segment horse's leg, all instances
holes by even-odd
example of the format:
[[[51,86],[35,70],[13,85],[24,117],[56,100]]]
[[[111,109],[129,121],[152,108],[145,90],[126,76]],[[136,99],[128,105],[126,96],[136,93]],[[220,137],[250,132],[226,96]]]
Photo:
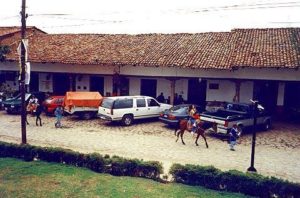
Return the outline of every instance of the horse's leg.
[[[208,146],[206,138],[204,134],[204,130],[202,134],[200,134],[203,138],[205,141],[207,149],[208,147]]]
[[[177,142],[179,138],[179,134],[181,133],[181,129],[177,134],[177,137],[176,142]]]
[[[196,146],[199,146],[197,142],[199,138],[200,134],[198,131],[197,136],[195,142]]]
[[[183,140],[183,135],[185,131],[186,130],[182,130],[180,131],[181,133],[180,134],[183,146],[184,144],[185,146],[185,142]]]

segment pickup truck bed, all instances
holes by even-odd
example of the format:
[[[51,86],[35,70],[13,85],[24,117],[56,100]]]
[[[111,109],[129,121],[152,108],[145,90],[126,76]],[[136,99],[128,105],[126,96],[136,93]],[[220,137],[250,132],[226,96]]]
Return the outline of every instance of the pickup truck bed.
[[[201,121],[212,123],[214,126],[214,130],[216,133],[220,133],[227,134],[233,126],[235,123],[238,127],[239,133],[242,134],[243,130],[248,127],[252,127],[254,123],[253,111],[253,107],[252,104],[236,103],[228,103],[224,109],[220,109],[215,112],[203,112],[200,116]],[[264,110],[260,109],[257,113],[256,115],[257,119],[257,125],[262,125],[266,130],[270,128],[271,124],[271,118]]]

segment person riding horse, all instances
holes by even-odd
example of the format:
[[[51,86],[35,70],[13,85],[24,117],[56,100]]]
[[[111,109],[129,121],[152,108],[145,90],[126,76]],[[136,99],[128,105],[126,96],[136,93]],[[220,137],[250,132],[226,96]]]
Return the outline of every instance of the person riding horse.
[[[187,128],[193,135],[196,131],[196,114],[197,110],[194,105],[190,105],[188,110],[189,120],[187,124],[188,124]]]

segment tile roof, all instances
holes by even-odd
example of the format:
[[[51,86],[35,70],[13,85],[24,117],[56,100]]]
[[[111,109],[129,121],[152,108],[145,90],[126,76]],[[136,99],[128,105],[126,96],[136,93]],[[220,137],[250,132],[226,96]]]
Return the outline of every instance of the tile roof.
[[[21,28],[18,26],[11,26],[9,27],[0,27],[0,38],[6,36],[11,36],[9,35],[14,34],[20,32],[21,32]],[[38,31],[42,33],[47,33],[33,26],[27,26],[27,31]]]
[[[300,67],[300,28],[279,28],[275,29],[236,29],[229,32],[215,32],[191,34],[182,33],[178,34],[147,34],[133,35],[119,34],[113,35],[91,34],[36,34],[29,36],[29,58],[31,62],[45,62],[71,64],[122,65],[166,67],[199,68],[208,69],[235,69],[239,67],[273,67],[296,68]],[[13,60],[18,60],[17,53],[12,53],[8,55],[8,59]],[[10,47],[15,48],[17,44],[12,44]]]
[[[20,31],[20,27],[0,27],[0,37],[3,36],[14,33]]]
[[[233,39],[235,42],[235,55],[232,60],[232,65],[240,67],[240,66],[255,67],[275,67],[277,68],[281,67],[290,68],[300,67],[300,28],[277,28],[275,29],[237,29],[232,31]]]
[[[29,52],[30,61],[35,62],[52,62],[76,64],[125,65],[162,66],[174,66],[196,68],[217,68],[224,69],[230,67],[228,56],[230,52],[229,33],[205,33],[201,34],[154,34],[132,35],[96,35],[68,34],[46,35],[40,35],[29,38],[30,47]],[[8,57],[16,60],[16,54],[13,56]]]

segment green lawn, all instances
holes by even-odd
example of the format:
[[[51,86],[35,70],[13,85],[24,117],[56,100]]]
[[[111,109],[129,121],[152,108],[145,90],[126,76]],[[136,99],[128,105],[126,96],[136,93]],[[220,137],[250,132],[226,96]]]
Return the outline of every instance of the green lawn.
[[[240,194],[221,192],[209,190],[201,187],[194,187],[177,184],[163,184],[147,179],[127,177],[117,177],[106,174],[99,174],[83,168],[78,168],[61,164],[49,163],[39,161],[33,162],[25,162],[21,160],[9,158],[0,158],[0,197],[31,197],[101,197],[105,198],[110,197],[122,197],[126,198],[131,197],[137,198],[152,197],[154,198],[165,197],[169,198],[174,197],[192,198],[190,197],[247,197]]]

